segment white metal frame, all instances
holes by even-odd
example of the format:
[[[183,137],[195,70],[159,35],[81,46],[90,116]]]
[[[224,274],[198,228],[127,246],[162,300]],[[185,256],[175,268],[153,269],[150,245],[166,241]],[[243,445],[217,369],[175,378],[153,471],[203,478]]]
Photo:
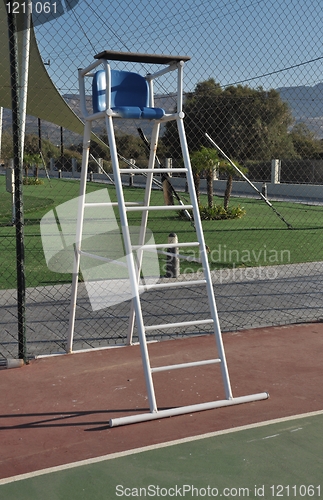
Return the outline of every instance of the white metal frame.
[[[137,173],[132,169],[120,169],[115,139],[113,119],[118,116],[110,107],[110,65],[106,59],[112,54],[113,59],[119,60],[117,55],[110,53],[97,60],[87,68],[79,70],[79,76],[81,107],[85,122],[80,193],[77,225],[71,301],[67,351],[72,352],[77,294],[78,275],[80,266],[81,245],[84,214],[86,185],[91,128],[92,120],[105,119],[115,182],[122,232],[127,258],[127,263],[133,299],[130,313],[127,343],[131,344],[134,325],[136,320],[149,404],[150,413],[110,419],[110,427],[198,411],[269,398],[266,392],[243,397],[233,398],[220,326],[209,267],[206,248],[194,185],[183,120],[183,74],[184,60],[179,57],[167,60],[166,67],[156,73],[147,75],[150,92],[150,106],[154,107],[153,94],[153,80],[170,71],[177,70],[177,113],[165,114],[160,120],[154,120],[150,148],[150,154],[147,169],[140,169],[138,173],[144,171],[147,175],[144,203],[140,205],[126,205],[124,198],[121,177],[122,173]],[[166,325],[154,325],[145,327],[141,308],[139,276],[143,253],[150,246],[144,244],[149,210],[166,210],[193,209],[197,241],[190,245],[198,245],[204,272],[204,280],[190,281],[190,286],[205,284],[209,303],[210,319],[177,323],[170,323]],[[152,375],[156,372],[203,365],[220,363],[226,400],[205,403],[166,410],[158,410]],[[168,328],[189,325],[200,325],[208,323],[213,324],[218,356],[218,358],[155,368],[151,367],[147,345],[146,332],[164,327]],[[186,172],[189,193],[191,201],[190,205],[150,207],[150,200],[153,176],[160,169],[154,168],[160,127],[161,122],[176,120],[184,162],[181,172]],[[84,78],[93,76],[93,72],[100,64],[105,68],[107,82],[106,95],[107,110],[99,113],[91,113],[87,110]],[[127,211],[142,210],[141,228],[139,244],[135,246],[131,245],[127,216]],[[157,283],[151,287],[181,287],[188,282],[170,282],[168,283]],[[126,60],[127,54],[122,54],[121,60],[136,61],[136,56],[132,54]],[[145,60],[145,56],[138,55],[137,63]],[[176,243],[176,247],[187,246],[187,244]],[[137,258],[135,263],[133,252],[137,251]],[[155,248],[164,246],[155,245]],[[163,172],[169,171],[163,168]]]

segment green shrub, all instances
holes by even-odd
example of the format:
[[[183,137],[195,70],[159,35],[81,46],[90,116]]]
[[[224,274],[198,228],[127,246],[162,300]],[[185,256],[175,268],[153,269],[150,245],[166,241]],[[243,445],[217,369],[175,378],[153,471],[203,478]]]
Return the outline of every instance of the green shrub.
[[[230,207],[226,210],[222,205],[213,205],[212,207],[204,206],[199,207],[201,219],[204,220],[214,220],[231,219],[242,218],[246,213],[243,207],[238,206],[234,207]]]
[[[222,205],[213,205],[212,207],[204,206],[199,206],[201,220],[222,220],[242,218],[246,214],[246,210],[242,207],[238,206],[234,207],[230,207],[226,210]],[[182,211],[178,213],[180,218],[185,218],[185,213],[184,215]],[[193,218],[192,210],[188,210],[188,211]]]
[[[26,177],[24,178],[23,179],[23,184],[26,185],[40,185],[44,184],[44,181],[40,179],[32,177]]]

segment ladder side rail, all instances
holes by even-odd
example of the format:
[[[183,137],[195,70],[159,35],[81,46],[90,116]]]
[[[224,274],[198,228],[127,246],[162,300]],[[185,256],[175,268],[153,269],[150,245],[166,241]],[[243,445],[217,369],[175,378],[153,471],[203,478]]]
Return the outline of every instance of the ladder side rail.
[[[79,87],[80,95],[80,106],[83,117],[86,118],[89,114],[86,106],[85,87],[84,74],[82,69],[79,69],[78,72]]]
[[[221,364],[221,370],[225,391],[226,399],[232,399],[232,393],[223,342],[214,293],[208,261],[202,225],[199,212],[190,161],[183,120],[183,113],[181,112],[177,120],[177,124],[183,156],[184,164],[188,170],[187,177],[188,187],[193,206],[193,210],[194,218],[198,240],[201,244],[200,249],[200,254],[205,275],[206,281],[207,292],[210,310],[214,324],[214,332],[219,356],[222,361]]]
[[[112,165],[114,174],[116,191],[119,207],[119,212],[128,268],[132,296],[137,324],[140,347],[144,373],[148,397],[150,412],[153,413],[157,412],[157,407],[154,388],[151,371],[147,343],[145,335],[144,326],[139,296],[139,291],[136,276],[136,271],[134,257],[132,251],[124,197],[121,176],[119,170],[119,165],[112,117],[106,114],[106,127],[108,135]]]
[[[82,165],[81,171],[80,190],[78,204],[77,223],[76,227],[74,260],[73,264],[72,285],[69,319],[68,335],[67,340],[67,347],[66,349],[69,354],[73,349],[73,342],[75,323],[76,308],[77,296],[78,280],[80,265],[80,256],[84,216],[84,210],[88,164],[90,146],[91,128],[91,122],[86,119],[85,124],[83,142]]]
[[[183,77],[184,61],[180,61],[177,65],[176,64],[178,72],[177,83],[177,113],[182,115],[183,111]]]
[[[85,118],[89,116],[89,113],[86,106],[86,101],[85,82],[85,78],[86,76],[90,76],[88,73],[102,63],[101,61],[95,61],[94,63],[87,67],[83,69],[83,68],[79,69],[78,72],[79,89],[80,93],[80,105],[83,117]]]
[[[106,111],[108,111],[108,109],[111,113],[111,69],[109,64],[107,60],[102,60],[103,65],[105,70],[106,78],[106,90],[105,88],[106,94]]]
[[[148,105],[153,108],[154,106],[154,93],[153,78],[146,78],[148,84],[149,92],[149,99]]]
[[[140,246],[137,251],[137,274],[136,279],[139,286],[140,274],[142,265],[143,253],[142,247],[144,244],[146,235],[148,219],[148,208],[150,203],[153,178],[153,168],[155,164],[157,147],[160,128],[160,124],[157,120],[153,126],[150,148],[150,152],[148,165],[148,169],[152,171],[147,174],[144,201],[144,206],[147,207],[142,213],[140,230],[138,245]],[[135,319],[135,311],[132,299],[131,304],[126,344],[131,344],[132,342]]]

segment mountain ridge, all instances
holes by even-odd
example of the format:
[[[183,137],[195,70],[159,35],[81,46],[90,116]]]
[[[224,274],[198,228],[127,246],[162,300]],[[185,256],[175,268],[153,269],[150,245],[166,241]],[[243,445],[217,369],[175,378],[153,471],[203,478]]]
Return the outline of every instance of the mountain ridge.
[[[319,83],[313,86],[307,86],[281,87],[275,89],[280,95],[282,100],[288,104],[291,110],[295,123],[303,122],[309,129],[315,133],[318,138],[323,138],[323,83]],[[54,144],[60,144],[60,127],[42,120],[42,134],[44,138],[48,138]],[[173,93],[168,95],[156,95],[155,100],[156,106],[164,108],[168,112],[172,112],[176,106],[176,98]],[[67,103],[80,118],[81,116],[79,94],[65,94],[63,97]],[[66,145],[75,144],[82,141],[81,136],[72,132],[64,130],[64,142]],[[27,133],[33,133],[38,134],[38,125],[37,118],[27,116],[26,129]],[[3,129],[5,130],[11,127],[11,114],[10,110],[4,109],[3,118]],[[99,134],[105,131],[105,127],[95,124],[93,131]],[[137,133],[136,126],[134,125],[128,128],[129,133]],[[124,128],[122,123],[120,123],[120,129]]]

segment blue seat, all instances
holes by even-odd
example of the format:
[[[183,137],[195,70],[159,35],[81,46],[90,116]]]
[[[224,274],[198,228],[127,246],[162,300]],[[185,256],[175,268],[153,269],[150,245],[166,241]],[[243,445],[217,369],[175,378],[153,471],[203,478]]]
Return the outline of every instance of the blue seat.
[[[159,119],[165,115],[165,111],[162,108],[148,107],[149,89],[148,84],[145,78],[138,74],[124,71],[111,70],[111,108],[120,118],[133,119],[146,119],[150,120]],[[94,74],[92,82],[92,104],[94,113],[101,112],[106,110],[106,75],[104,70],[100,70]]]

